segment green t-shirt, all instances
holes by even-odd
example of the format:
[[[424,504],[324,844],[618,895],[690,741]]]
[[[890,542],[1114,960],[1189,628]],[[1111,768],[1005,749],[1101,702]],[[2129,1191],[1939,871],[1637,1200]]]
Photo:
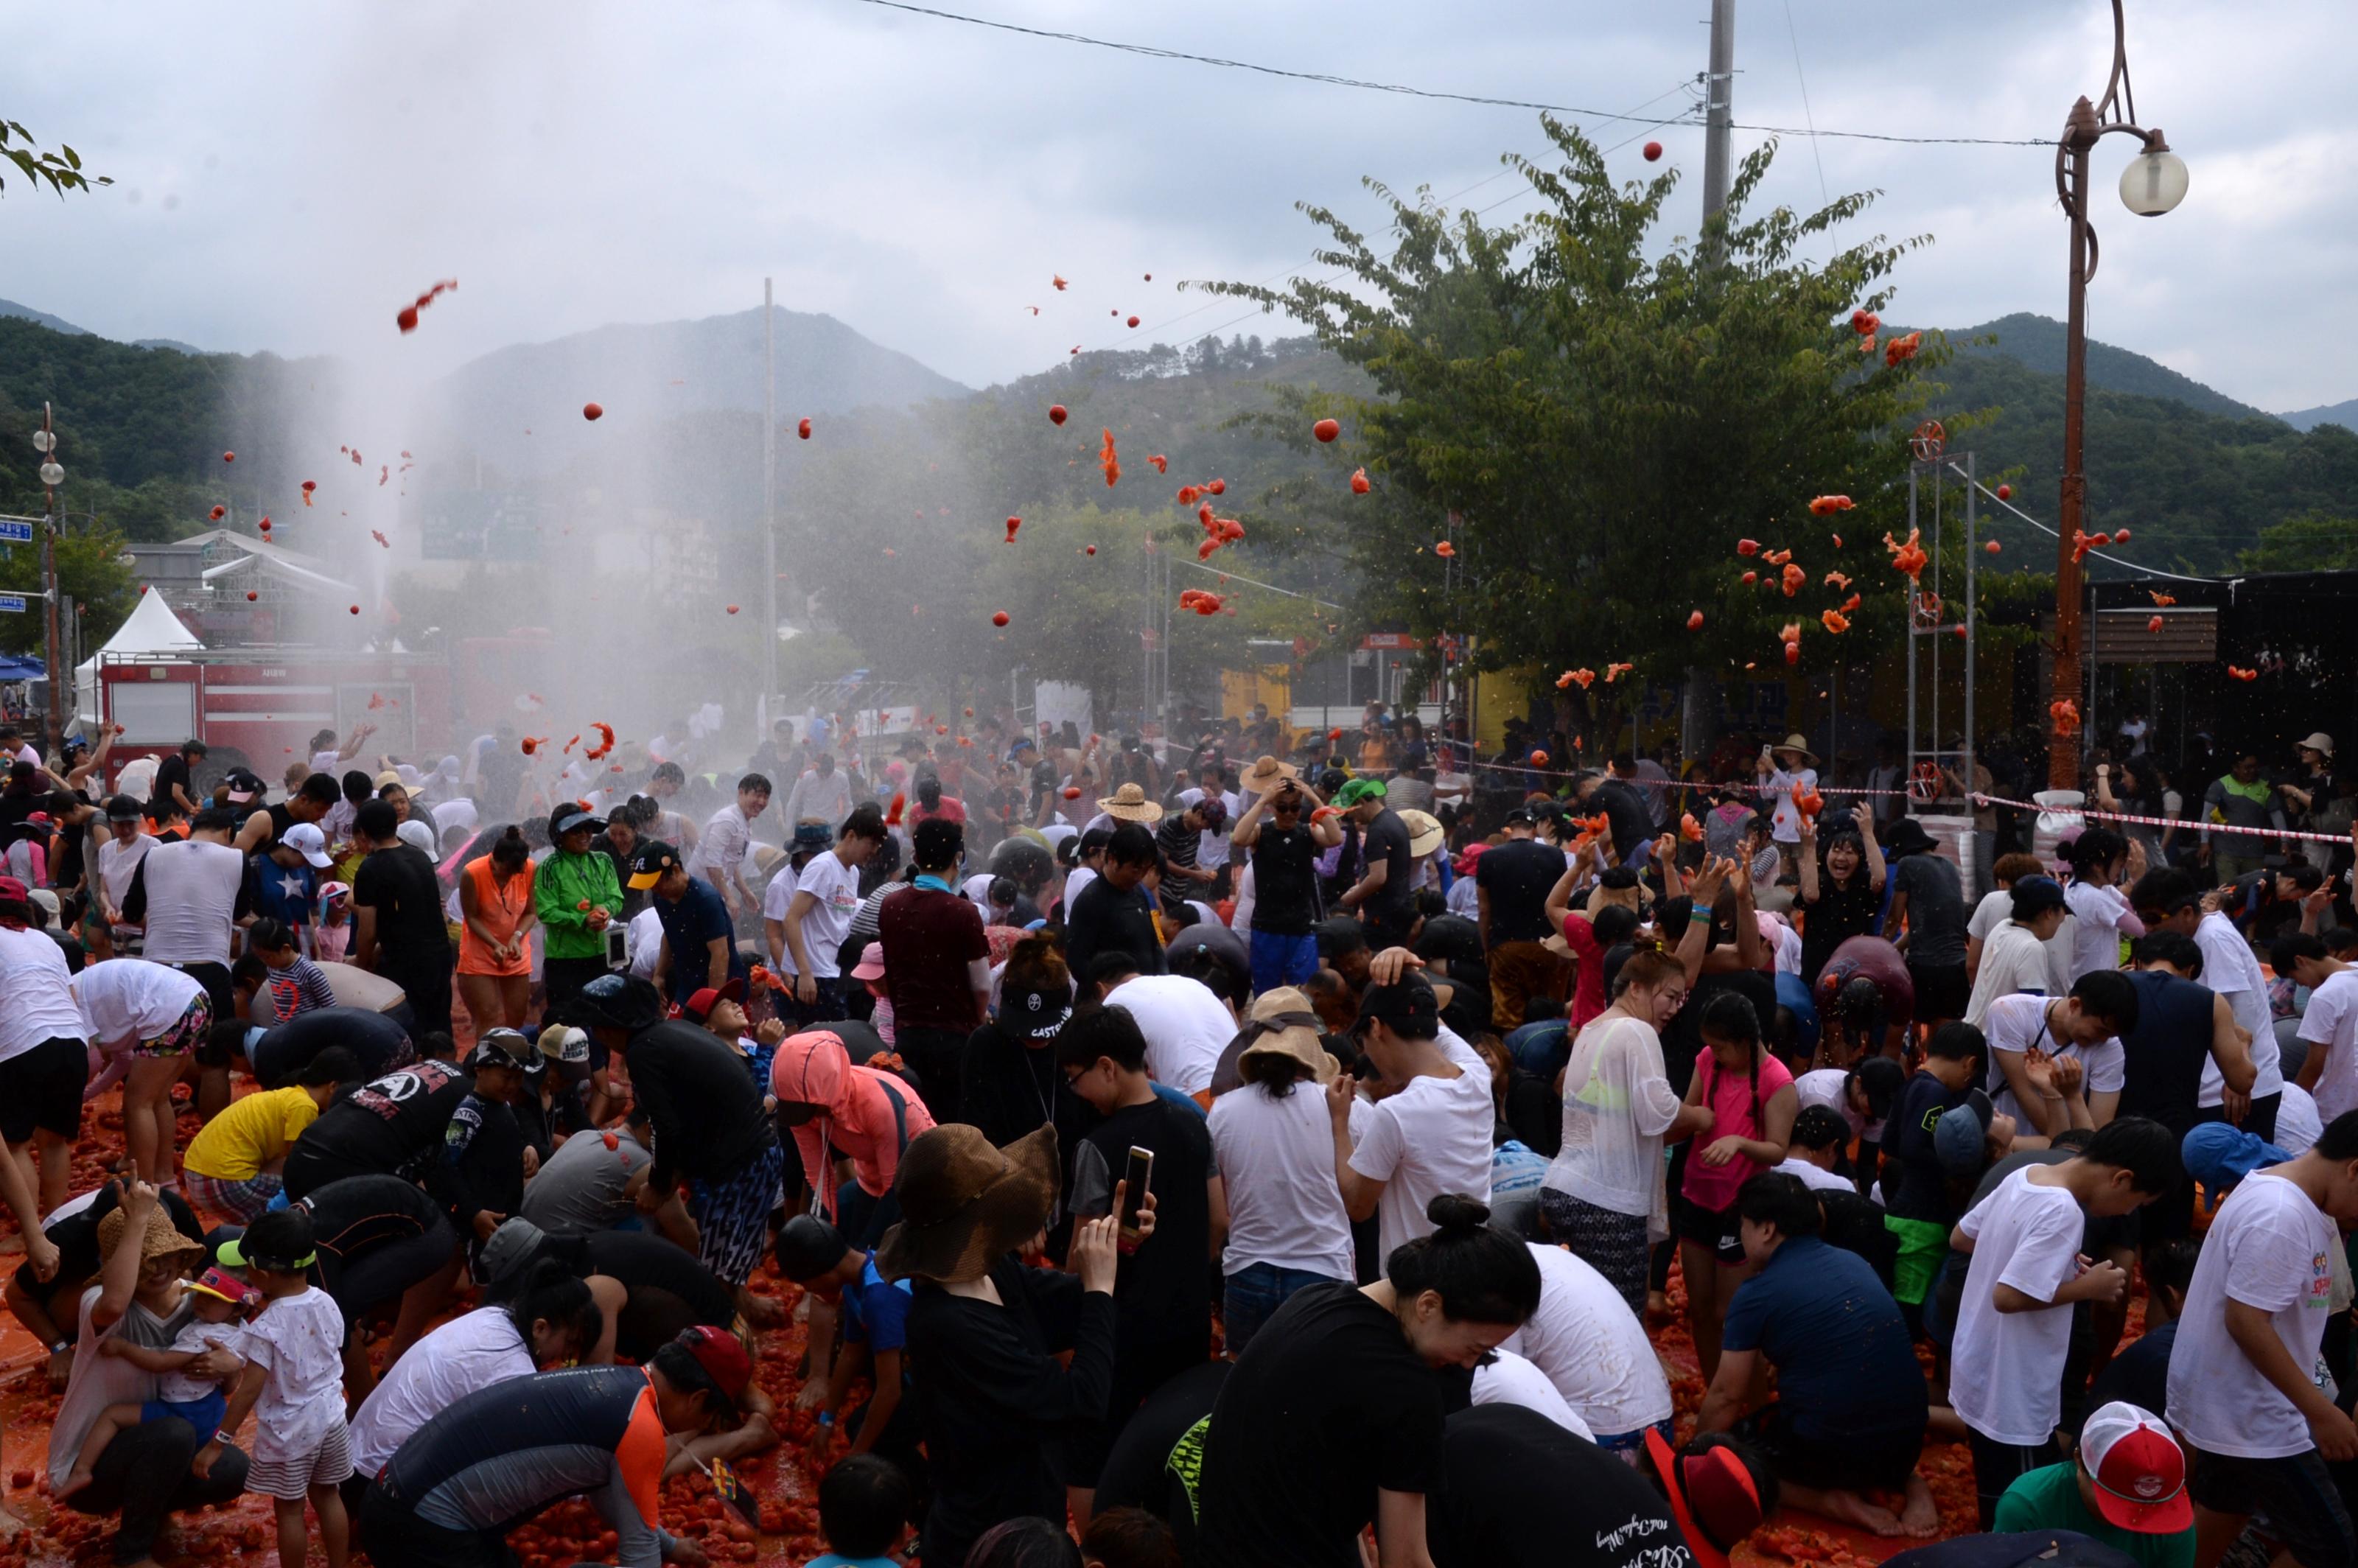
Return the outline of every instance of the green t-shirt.
[[[1993,1529],[2000,1533],[2054,1529],[2080,1532],[2127,1554],[2147,1568],[2193,1568],[2195,1539],[2193,1528],[2169,1534],[2138,1533],[2123,1530],[2090,1511],[2079,1489],[2077,1462],[2066,1462],[2028,1472],[2012,1483],[1998,1502]]]

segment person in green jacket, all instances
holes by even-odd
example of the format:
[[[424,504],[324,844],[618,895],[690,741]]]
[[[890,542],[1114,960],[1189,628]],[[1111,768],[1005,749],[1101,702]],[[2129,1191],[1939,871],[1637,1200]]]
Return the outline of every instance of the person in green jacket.
[[[593,837],[606,825],[597,814],[576,803],[566,803],[552,812],[549,840],[556,847],[535,873],[535,911],[544,930],[545,1026],[560,1022],[563,1009],[588,982],[609,971],[606,935],[624,901],[613,860],[591,849]],[[605,1052],[592,1045],[590,1121],[601,1122],[610,1110]]]

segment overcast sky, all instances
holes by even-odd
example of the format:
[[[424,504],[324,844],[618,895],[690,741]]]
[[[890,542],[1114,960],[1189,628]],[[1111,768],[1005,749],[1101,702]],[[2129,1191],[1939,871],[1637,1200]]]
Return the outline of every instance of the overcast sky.
[[[1411,99],[1003,34],[846,0],[288,5],[201,7],[133,0],[22,16],[1,114],[77,147],[115,187],[61,203],[11,178],[0,205],[0,294],[115,338],[173,337],[209,349],[335,353],[412,384],[503,343],[548,339],[610,321],[699,317],[756,306],[766,272],[787,307],[824,312],[971,385],[1043,369],[1067,351],[1273,326],[1174,287],[1182,278],[1266,278],[1306,265],[1314,234],[1292,204],[1306,199],[1374,219],[1360,176],[1488,204],[1517,193],[1498,156],[1542,143],[1531,111]],[[2323,177],[2358,131],[2358,97],[2292,75],[2343,41],[2348,8],[2327,0],[2127,0],[2137,108],[2190,164],[2192,195],[2167,220],[2130,218],[2113,191],[2134,144],[2114,137],[2098,152],[2096,218],[2104,243],[2091,330],[2263,408],[2284,410],[2358,396],[2358,371],[2324,347],[2353,336],[2355,223]],[[1499,4],[969,0],[972,15],[1276,66],[1608,112],[1676,113],[1704,61],[1708,0],[1512,0]],[[1755,124],[1928,135],[2050,137],[2078,94],[2101,92],[2111,50],[2104,0],[1986,0],[1961,10],[1868,0],[1740,0],[1736,117]],[[2051,151],[2031,147],[1912,146],[1789,135],[1771,181],[1776,200],[1813,204],[1823,189],[1880,189],[1864,233],[1934,236],[1898,274],[1898,319],[1963,327],[2015,310],[2063,314],[2067,232],[2052,199]],[[1680,124],[1657,133],[1689,181],[1672,200],[1680,232],[1692,232],[1700,202],[1703,132]],[[391,319],[406,298],[449,275],[463,285],[404,341]],[[1612,158],[1631,178],[1646,171],[1635,141]],[[1608,146],[1637,128],[1585,123]]]

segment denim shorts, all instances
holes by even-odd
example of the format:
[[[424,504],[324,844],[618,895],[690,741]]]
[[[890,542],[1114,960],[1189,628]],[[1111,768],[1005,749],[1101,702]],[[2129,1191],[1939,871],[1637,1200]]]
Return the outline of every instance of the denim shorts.
[[[1259,1330],[1295,1292],[1314,1284],[1334,1282],[1334,1277],[1311,1271],[1284,1268],[1266,1263],[1256,1263],[1227,1276],[1223,1314],[1226,1348],[1231,1356],[1239,1355]]]

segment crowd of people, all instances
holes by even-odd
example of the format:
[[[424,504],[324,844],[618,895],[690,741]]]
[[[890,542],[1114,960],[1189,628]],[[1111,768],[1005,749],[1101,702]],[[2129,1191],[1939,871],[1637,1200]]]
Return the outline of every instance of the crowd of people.
[[[1494,759],[1376,708],[1357,730],[1293,734],[1267,710],[1109,740],[990,715],[864,739],[833,715],[778,724],[742,768],[686,719],[644,742],[548,757],[503,730],[423,767],[325,731],[275,786],[189,744],[132,768],[79,743],[52,758],[0,731],[0,1195],[24,1254],[5,1302],[48,1351],[49,1507],[110,1521],[118,1563],[149,1562],[170,1517],[254,1492],[272,1498],[283,1563],[508,1563],[512,1530],[586,1498],[621,1563],[695,1563],[738,1542],[665,1490],[793,1444],[813,1481],[826,1567],[1221,1564],[1716,1563],[1785,1508],[1904,1543],[1919,1567],[2050,1561],[2350,1565],[2357,1442],[2345,1227],[2358,1225],[2358,957],[2346,844],[2273,836],[2348,824],[2322,734],[2279,783],[2234,763],[2185,836],[2091,816],[2039,852],[1954,773],[1842,793],[1800,735],[1738,743],[1701,776],[1628,754],[1578,772],[1521,724]],[[2136,735],[2100,762],[2092,805],[2137,816],[2159,777]],[[1977,1517],[1944,1520],[1921,1458],[1940,1444],[1969,1454]],[[103,1181],[77,1183],[74,1152],[112,1092],[123,1130]],[[1703,1394],[1684,1423],[1660,1341],[1690,1338]],[[1928,832],[1945,798],[1972,831]]]

